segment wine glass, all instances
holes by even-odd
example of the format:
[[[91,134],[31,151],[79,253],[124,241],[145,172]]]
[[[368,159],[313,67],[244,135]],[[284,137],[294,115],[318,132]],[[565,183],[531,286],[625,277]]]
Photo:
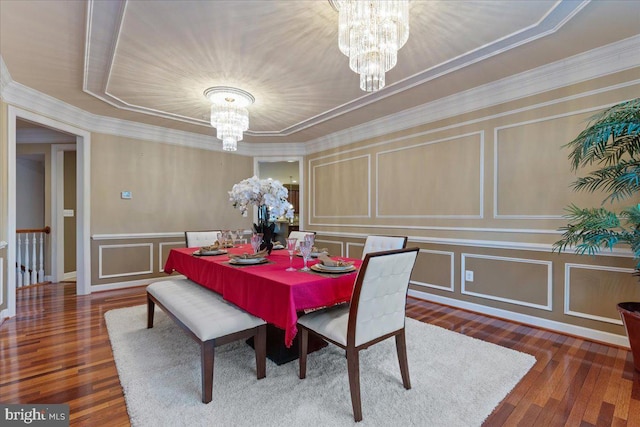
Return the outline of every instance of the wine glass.
[[[244,230],[242,229],[238,229],[237,232],[237,243],[242,245],[244,236]],[[247,242],[245,241],[244,241],[245,244]]]
[[[253,249],[254,253],[258,253],[261,243],[262,245],[263,237],[263,233],[254,233],[251,238],[251,245]]]
[[[298,242],[297,238],[287,238],[286,241],[287,245],[287,249],[289,253],[290,262],[290,266],[285,270],[288,271],[296,271],[296,269],[292,267],[292,261],[293,257],[296,247],[297,242]]]
[[[303,258],[303,263],[304,265],[301,271],[310,271],[310,269],[307,265],[307,262],[310,256],[312,248],[312,246],[311,242],[305,240],[304,242],[300,242],[299,246],[301,254],[302,254]]]
[[[217,241],[220,247],[223,248],[224,248],[224,245],[223,236],[222,232],[218,232],[216,235]]]

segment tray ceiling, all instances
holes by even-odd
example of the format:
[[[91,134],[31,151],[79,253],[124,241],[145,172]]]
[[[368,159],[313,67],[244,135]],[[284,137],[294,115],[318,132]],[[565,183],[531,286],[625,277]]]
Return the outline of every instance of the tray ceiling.
[[[0,4],[0,51],[12,80],[92,113],[214,136],[215,130],[209,125],[209,105],[202,92],[210,86],[233,86],[251,92],[256,99],[250,110],[250,125],[244,139],[250,142],[303,142],[383,117],[637,34],[639,8],[636,2],[599,2],[577,1],[412,1],[410,7],[410,35],[407,44],[399,51],[398,65],[387,74],[387,88],[369,95],[359,90],[358,76],[349,69],[348,60],[337,47],[337,12],[325,1],[49,1],[45,2],[2,0]],[[597,18],[601,27],[588,29]]]

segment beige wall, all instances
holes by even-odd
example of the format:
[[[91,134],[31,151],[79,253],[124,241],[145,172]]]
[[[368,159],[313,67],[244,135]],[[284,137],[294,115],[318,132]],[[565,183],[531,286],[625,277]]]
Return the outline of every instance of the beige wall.
[[[228,201],[228,192],[235,183],[253,175],[253,161],[250,157],[101,134],[93,134],[91,150],[91,188],[92,284],[96,285],[133,280],[140,280],[163,275],[160,271],[171,247],[184,246],[183,231],[188,230],[250,228],[251,218],[244,218]],[[127,237],[143,233],[160,234],[181,233],[174,236],[144,237]],[[132,199],[121,199],[121,191],[131,191]]]
[[[421,247],[421,251],[413,278],[412,289],[440,297],[623,335],[615,305],[621,300],[640,300],[640,286],[630,273],[634,264],[629,255],[594,257],[552,253],[549,246],[561,237],[558,228],[566,225],[565,208],[572,203],[586,207],[600,207],[603,194],[577,193],[570,188],[577,175],[571,171],[565,146],[585,127],[590,116],[605,107],[640,93],[640,84],[625,84],[637,79],[640,68],[627,71],[523,99],[308,156],[306,164],[308,217],[303,227],[318,233],[317,241],[337,255],[361,257],[363,237],[369,234],[410,235],[409,245]],[[474,282],[464,280],[464,270],[474,271]],[[640,203],[640,196],[612,207]]]

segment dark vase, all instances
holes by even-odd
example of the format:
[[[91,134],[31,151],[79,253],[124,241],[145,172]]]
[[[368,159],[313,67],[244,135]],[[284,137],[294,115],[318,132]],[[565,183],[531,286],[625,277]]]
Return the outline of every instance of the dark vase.
[[[623,302],[616,305],[619,312],[626,330],[627,335],[629,340],[635,369],[640,372],[640,302]]]
[[[269,211],[268,207],[263,205],[258,207],[258,223],[254,225],[254,230],[258,233],[263,233],[263,240],[260,246],[260,250],[268,249],[267,250],[270,255],[273,248],[273,238],[275,234],[275,223],[269,221]]]
[[[268,249],[267,250],[270,255],[273,248],[273,238],[275,234],[275,223],[264,222],[262,223],[254,224],[254,228],[257,233],[263,233],[263,240],[260,246],[260,250]]]

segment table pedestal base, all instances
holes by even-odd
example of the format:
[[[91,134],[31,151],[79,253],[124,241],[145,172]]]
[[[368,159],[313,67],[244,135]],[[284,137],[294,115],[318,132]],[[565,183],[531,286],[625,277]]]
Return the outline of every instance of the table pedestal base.
[[[285,331],[271,324],[267,324],[267,357],[277,365],[281,365],[295,360],[299,358],[299,335],[294,338],[292,346],[287,349],[284,343],[285,341],[284,337]],[[314,334],[309,334],[308,353],[316,351],[328,345],[325,341],[318,338]],[[247,342],[253,349],[253,338],[249,338]]]

